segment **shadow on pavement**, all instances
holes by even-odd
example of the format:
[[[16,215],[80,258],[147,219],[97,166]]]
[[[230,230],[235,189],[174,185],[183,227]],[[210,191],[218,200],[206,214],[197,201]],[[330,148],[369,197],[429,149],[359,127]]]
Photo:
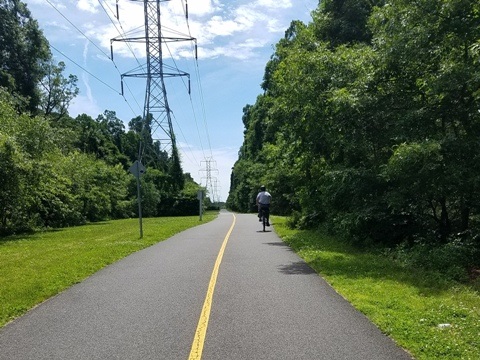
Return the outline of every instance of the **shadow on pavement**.
[[[298,261],[300,262],[295,262],[287,265],[283,265],[279,266],[279,270],[283,273],[289,275],[303,275],[316,274],[316,272],[304,262],[302,261]]]
[[[272,246],[282,247],[287,249],[288,250],[293,252],[292,248],[287,244],[281,241],[277,241],[279,242],[268,242],[264,243],[264,244]]]

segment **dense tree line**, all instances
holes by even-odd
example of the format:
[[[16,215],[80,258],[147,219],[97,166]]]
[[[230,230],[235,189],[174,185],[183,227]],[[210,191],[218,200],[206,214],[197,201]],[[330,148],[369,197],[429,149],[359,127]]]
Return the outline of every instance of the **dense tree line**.
[[[151,127],[152,117],[131,119],[126,130],[124,122],[117,117],[114,111],[107,110],[95,119],[85,113],[74,118],[68,116],[68,106],[78,93],[77,79],[75,75],[64,76],[65,66],[63,62],[54,64],[47,40],[24,4],[17,0],[0,0],[0,235],[29,231],[37,228],[70,226],[107,219],[137,216],[137,193],[136,178],[127,170],[138,157],[140,141],[142,145],[142,160],[147,169],[146,173],[141,179],[141,187],[144,216],[176,215],[196,214],[198,210],[197,192],[199,187],[188,174],[183,174],[179,155],[175,148],[171,155],[161,150],[160,144],[152,140]]]
[[[468,0],[322,0],[310,23],[292,22],[266,66],[262,89],[254,105],[244,107],[245,136],[231,178],[231,188],[227,206],[237,211],[251,211],[259,184],[266,184],[274,196],[273,212],[292,215],[292,222],[299,226],[316,226],[321,224],[331,231],[361,243],[405,244],[456,244],[471,263],[478,262],[480,213],[480,2]]]

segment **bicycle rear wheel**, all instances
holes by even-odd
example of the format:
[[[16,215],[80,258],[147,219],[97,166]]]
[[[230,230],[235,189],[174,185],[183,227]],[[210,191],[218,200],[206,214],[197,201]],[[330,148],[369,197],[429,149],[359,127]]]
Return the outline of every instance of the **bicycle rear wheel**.
[[[262,216],[263,232],[267,231],[266,230],[266,217],[265,210],[262,210]]]

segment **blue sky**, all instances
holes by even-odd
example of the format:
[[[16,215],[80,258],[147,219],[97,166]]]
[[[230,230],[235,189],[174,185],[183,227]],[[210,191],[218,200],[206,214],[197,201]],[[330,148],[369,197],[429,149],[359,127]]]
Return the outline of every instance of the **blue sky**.
[[[163,51],[166,63],[189,73],[191,77],[191,97],[188,93],[186,83],[179,78],[168,79],[166,83],[168,100],[173,114],[173,125],[185,172],[189,172],[198,183],[205,184],[206,159],[211,159],[212,177],[217,180],[219,199],[225,201],[228,195],[231,170],[243,141],[242,109],[247,104],[253,104],[259,94],[265,66],[273,52],[274,46],[283,35],[292,20],[310,21],[310,13],[317,7],[317,0],[171,0],[162,3],[162,24],[165,36],[169,36],[169,29],[197,38],[198,46],[198,61],[194,60],[192,43],[186,42],[172,44]],[[69,108],[70,116],[85,113],[95,118],[106,110],[116,111],[117,116],[127,124],[130,119],[143,114],[146,80],[129,78],[124,80],[124,98],[119,94],[121,90],[120,74],[126,73],[145,63],[145,44],[131,44],[130,49],[124,42],[113,42],[114,58],[110,59],[110,39],[120,37],[124,32],[130,36],[141,36],[144,28],[143,1],[118,0],[120,21],[115,18],[115,0],[24,0],[52,46],[52,52],[56,61],[64,61],[67,67],[65,73],[77,75],[80,94]],[[184,10],[186,2],[189,10],[188,28]]]

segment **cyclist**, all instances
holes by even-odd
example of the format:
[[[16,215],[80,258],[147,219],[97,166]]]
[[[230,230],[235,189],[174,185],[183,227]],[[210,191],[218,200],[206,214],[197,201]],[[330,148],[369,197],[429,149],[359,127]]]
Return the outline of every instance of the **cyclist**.
[[[258,215],[260,223],[262,220],[262,209],[265,213],[266,219],[266,225],[270,227],[269,218],[269,209],[272,197],[270,193],[266,191],[266,188],[263,184],[260,189],[261,190],[258,194],[256,198],[256,204],[258,207]]]

